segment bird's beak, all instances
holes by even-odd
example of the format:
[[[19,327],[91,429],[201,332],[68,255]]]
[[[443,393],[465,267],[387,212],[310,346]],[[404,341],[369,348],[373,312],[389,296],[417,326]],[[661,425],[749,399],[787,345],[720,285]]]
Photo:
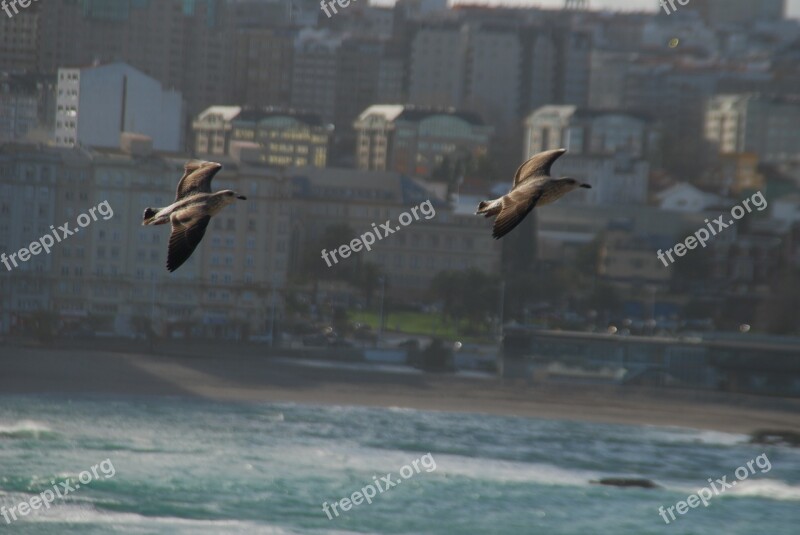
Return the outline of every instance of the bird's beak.
[[[581,184],[580,188],[591,189],[592,189],[592,186],[588,184]]]
[[[240,195],[236,197],[239,199],[242,200],[247,200],[247,197],[242,195]]]

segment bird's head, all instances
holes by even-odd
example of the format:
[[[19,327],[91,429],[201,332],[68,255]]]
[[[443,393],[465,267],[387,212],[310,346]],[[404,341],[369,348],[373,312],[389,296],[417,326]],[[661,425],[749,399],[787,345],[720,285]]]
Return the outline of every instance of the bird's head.
[[[570,177],[564,177],[557,180],[565,186],[568,191],[571,191],[579,188],[590,189],[593,187],[590,184],[582,182]]]
[[[232,190],[223,190],[219,192],[221,194],[225,204],[230,204],[234,203],[237,199],[242,200],[247,200],[246,196],[239,194]]]

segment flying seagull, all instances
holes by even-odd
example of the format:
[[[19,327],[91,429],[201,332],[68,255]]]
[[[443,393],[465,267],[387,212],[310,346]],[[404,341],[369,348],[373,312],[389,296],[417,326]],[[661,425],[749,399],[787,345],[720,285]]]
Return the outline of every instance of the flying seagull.
[[[578,188],[592,188],[589,184],[581,183],[574,179],[567,177],[556,179],[550,177],[550,169],[553,163],[567,151],[563,148],[540,153],[534,156],[521,165],[514,178],[513,187],[509,193],[498,199],[480,202],[476,215],[482,214],[488,217],[497,215],[493,228],[493,238],[500,239],[513,229],[537,206],[551,203],[559,199],[566,194]]]
[[[184,173],[178,185],[175,202],[165,208],[145,208],[142,225],[158,225],[171,223],[172,227],[168,250],[167,269],[172,272],[179,268],[192,254],[203,237],[211,217],[217,214],[226,206],[233,203],[238,199],[246,200],[246,197],[231,190],[222,190],[212,194],[210,184],[212,179],[223,166],[218,163],[205,161],[191,160],[184,165]]]

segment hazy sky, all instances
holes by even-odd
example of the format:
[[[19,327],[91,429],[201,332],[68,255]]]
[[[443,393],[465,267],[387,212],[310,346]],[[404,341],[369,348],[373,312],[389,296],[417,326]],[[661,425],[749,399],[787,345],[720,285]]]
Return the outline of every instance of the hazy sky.
[[[605,8],[619,10],[651,10],[655,11],[658,5],[657,0],[589,0],[592,8],[598,9]],[[563,0],[455,0],[455,3],[481,3],[515,5],[525,5],[549,7],[563,6]],[[788,0],[789,14],[793,17],[800,17],[800,0]]]

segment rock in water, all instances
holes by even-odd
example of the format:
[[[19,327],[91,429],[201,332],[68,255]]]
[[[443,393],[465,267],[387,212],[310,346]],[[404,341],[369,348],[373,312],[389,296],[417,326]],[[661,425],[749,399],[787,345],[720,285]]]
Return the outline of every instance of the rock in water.
[[[598,480],[591,480],[589,484],[623,487],[631,487],[653,489],[661,487],[650,480],[642,478],[603,478]]]

